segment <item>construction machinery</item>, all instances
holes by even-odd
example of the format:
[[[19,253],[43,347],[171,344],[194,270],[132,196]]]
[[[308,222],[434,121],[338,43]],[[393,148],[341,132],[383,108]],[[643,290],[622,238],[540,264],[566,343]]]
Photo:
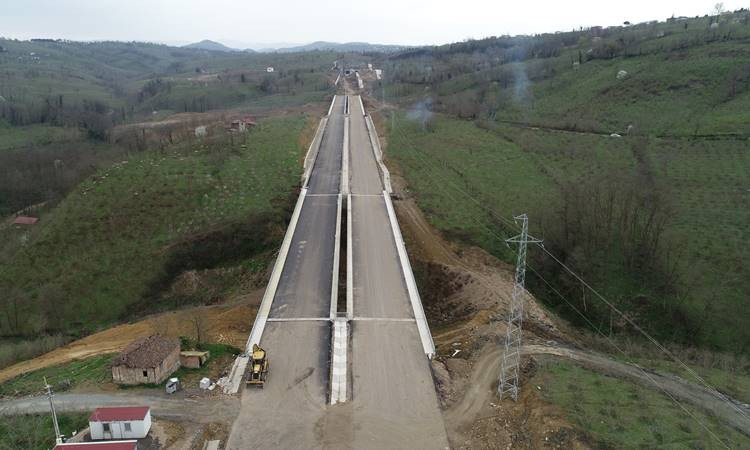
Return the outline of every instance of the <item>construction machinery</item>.
[[[246,383],[248,386],[263,387],[266,380],[269,366],[266,351],[264,350],[256,344],[254,343],[247,375]]]

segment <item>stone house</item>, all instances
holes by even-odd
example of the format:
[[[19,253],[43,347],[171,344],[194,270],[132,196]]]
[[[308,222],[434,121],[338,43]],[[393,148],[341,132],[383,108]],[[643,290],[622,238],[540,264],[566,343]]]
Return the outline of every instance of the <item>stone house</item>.
[[[119,356],[114,359],[111,365],[113,381],[119,384],[142,384],[147,383],[158,384],[162,382],[171,374],[180,367],[180,343],[178,339],[167,338],[159,335],[154,335],[138,339],[127,346]]]

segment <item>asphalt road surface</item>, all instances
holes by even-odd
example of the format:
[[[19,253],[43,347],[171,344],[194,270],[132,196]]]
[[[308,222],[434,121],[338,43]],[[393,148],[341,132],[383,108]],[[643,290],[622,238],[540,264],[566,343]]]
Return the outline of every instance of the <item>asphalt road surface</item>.
[[[352,324],[352,349],[351,356],[353,419],[353,448],[448,448],[448,441],[428,360],[423,350],[413,313],[383,195],[382,183],[364,119],[356,96],[350,96],[350,132],[352,211],[354,320]]]
[[[239,415],[232,428],[227,447],[231,449],[266,448],[322,448],[322,440],[317,424],[326,413],[328,384],[331,325],[328,320],[330,315],[331,285],[337,210],[337,197],[340,187],[344,121],[344,96],[336,96],[332,109],[311,174],[308,189],[271,308],[270,317],[261,339],[261,346],[268,352],[269,366],[269,377],[263,389],[241,388],[242,395]]]
[[[344,96],[337,96],[311,174],[308,189],[261,341],[269,356],[269,377],[264,389],[242,388],[241,408],[230,434],[227,449],[262,448],[448,448],[448,443],[427,357],[424,353],[410,303],[383,195],[383,187],[358,98],[350,96],[350,183],[352,202],[354,320],[351,324],[349,378],[351,382],[351,400],[332,406],[328,405],[330,351],[331,345],[330,303],[338,194],[341,182],[344,126]]]

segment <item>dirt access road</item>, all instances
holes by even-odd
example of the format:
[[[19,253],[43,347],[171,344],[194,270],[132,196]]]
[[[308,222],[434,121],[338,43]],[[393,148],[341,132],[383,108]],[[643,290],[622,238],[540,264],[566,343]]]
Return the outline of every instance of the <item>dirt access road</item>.
[[[64,412],[89,412],[99,407],[116,406],[124,406],[138,404],[150,406],[155,416],[172,420],[187,420],[205,423],[218,422],[229,422],[236,417],[239,407],[239,399],[232,396],[224,396],[193,398],[180,393],[172,395],[135,391],[108,394],[100,393],[70,393],[56,394],[54,398],[56,410]],[[0,415],[14,415],[20,413],[49,413],[49,403],[46,396],[37,396],[10,400],[0,401]]]
[[[195,332],[194,325],[191,319],[199,316],[203,322],[205,336],[209,341],[228,344],[242,348],[247,337],[262,291],[257,290],[231,304],[189,308],[181,310],[154,315],[134,323],[119,325],[76,341],[33,359],[21,362],[0,370],[0,382],[6,381],[19,375],[43,368],[66,363],[75,360],[120,351],[136,338],[150,335],[158,332],[169,337],[194,336]]]
[[[735,409],[735,406],[750,417],[750,409],[739,402],[733,401],[731,405],[718,397],[714,393],[703,387],[674,375],[650,371],[645,373],[633,365],[616,361],[601,355],[567,348],[536,345],[525,345],[522,350],[525,355],[548,355],[568,359],[597,372],[630,380],[652,389],[657,389],[654,385],[654,381],[665,391],[675,398],[703,409],[750,437],[750,421]],[[468,389],[461,400],[452,406],[445,413],[446,421],[454,431],[474,421],[487,403],[496,397],[495,388],[499,371],[502,349],[494,345],[488,345],[474,365]]]

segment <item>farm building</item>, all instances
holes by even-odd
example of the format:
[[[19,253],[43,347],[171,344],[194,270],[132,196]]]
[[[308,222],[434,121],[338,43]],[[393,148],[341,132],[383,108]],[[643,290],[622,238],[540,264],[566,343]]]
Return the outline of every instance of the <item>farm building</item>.
[[[157,335],[147,337],[138,339],[127,346],[119,356],[114,359],[111,365],[113,381],[119,384],[137,384],[150,383],[157,384],[162,382],[180,366],[180,340],[167,338]]]
[[[137,441],[133,440],[124,440],[120,441],[96,442],[61,443],[56,445],[53,450],[138,450]]]
[[[180,364],[182,367],[193,368],[199,368],[203,366],[206,362],[210,356],[210,352],[206,351],[180,351]]]
[[[128,406],[124,407],[111,407],[97,408],[91,415],[89,419],[90,432],[92,440],[109,440],[138,439],[146,437],[151,427],[151,420],[150,407],[146,406]]]

